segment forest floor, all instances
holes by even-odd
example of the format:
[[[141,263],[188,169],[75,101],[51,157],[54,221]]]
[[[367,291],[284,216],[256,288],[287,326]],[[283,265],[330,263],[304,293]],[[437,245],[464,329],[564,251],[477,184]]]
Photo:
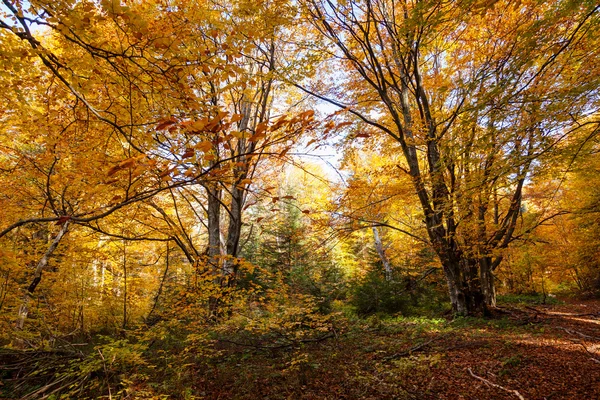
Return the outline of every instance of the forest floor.
[[[170,399],[489,399],[600,400],[600,300],[579,301],[567,300],[556,305],[501,304],[492,318],[449,318],[372,317],[361,319],[349,315],[335,319],[335,328],[296,345],[278,345],[250,346],[230,340],[217,340],[210,356],[199,355],[196,362],[184,363],[175,350],[165,350],[164,365],[139,363],[138,371],[103,373],[106,369],[104,358],[83,365],[76,359],[79,373],[89,384],[86,394],[75,398]],[[12,389],[23,366],[4,373],[4,382],[0,378],[0,399],[23,398]],[[39,387],[63,384],[68,375],[53,373],[53,377],[28,391],[30,399],[39,398]],[[47,364],[48,354],[27,353],[30,358],[14,365],[26,366],[32,360]],[[127,389],[120,389],[114,384],[112,393],[101,385],[111,379],[127,383]],[[52,394],[42,398],[74,398]],[[30,376],[36,377],[41,372],[33,370]],[[87,374],[86,368],[97,372]],[[59,364],[68,365],[59,358]]]
[[[461,318],[453,320],[414,318],[371,319],[354,322],[342,333],[332,338],[293,349],[261,350],[243,350],[234,346],[222,348],[225,361],[197,371],[192,393],[200,398],[223,399],[237,398],[268,399],[557,399],[600,399],[600,301],[568,301],[552,306],[502,305],[496,317],[491,319]]]

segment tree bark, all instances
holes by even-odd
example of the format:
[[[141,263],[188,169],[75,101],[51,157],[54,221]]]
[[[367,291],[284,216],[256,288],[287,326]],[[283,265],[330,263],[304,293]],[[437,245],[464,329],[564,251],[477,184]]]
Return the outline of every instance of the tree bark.
[[[382,262],[384,268],[385,276],[386,281],[392,281],[392,269],[389,260],[386,255],[384,249],[383,244],[379,235],[379,231],[377,227],[373,225],[372,229],[374,237],[375,247],[378,254]]]
[[[475,259],[466,258],[459,256],[453,260],[449,260],[443,263],[444,270],[446,277],[453,310],[455,314],[462,315],[488,315],[490,307],[496,307],[496,295],[493,272],[491,266],[491,264],[487,258]]]
[[[18,311],[18,316],[16,326],[17,330],[22,330],[29,311],[29,304],[33,296],[33,293],[41,280],[43,271],[47,266],[49,258],[56,249],[60,241],[67,232],[69,226],[69,222],[67,219],[62,225],[59,231],[52,241],[50,245],[38,263],[34,273],[34,278],[23,297],[22,303]]]
[[[209,186],[206,188],[208,195],[207,207],[208,221],[208,255],[212,262],[220,263],[218,259],[221,254],[221,237],[220,222],[221,200],[221,192],[218,188]]]
[[[481,284],[486,306],[489,307],[496,307],[496,297],[495,278],[493,272],[493,268],[491,260],[489,257],[487,257],[480,260],[480,278]]]

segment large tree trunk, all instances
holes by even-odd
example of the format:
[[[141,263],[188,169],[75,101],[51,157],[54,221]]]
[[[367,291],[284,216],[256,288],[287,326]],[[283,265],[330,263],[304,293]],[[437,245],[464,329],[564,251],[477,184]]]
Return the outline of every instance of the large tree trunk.
[[[491,266],[487,259],[470,259],[463,257],[457,257],[443,263],[444,270],[447,280],[452,307],[455,314],[462,315],[489,315],[489,307],[495,307],[496,303],[496,295],[493,276]]]
[[[496,307],[496,298],[495,279],[493,273],[493,268],[492,263],[490,258],[487,257],[480,260],[480,279],[485,302],[487,307]]]

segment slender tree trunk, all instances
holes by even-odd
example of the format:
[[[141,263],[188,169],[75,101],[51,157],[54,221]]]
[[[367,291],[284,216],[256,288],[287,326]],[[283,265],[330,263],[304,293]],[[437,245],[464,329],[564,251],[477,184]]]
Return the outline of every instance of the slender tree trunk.
[[[221,254],[221,233],[220,229],[221,191],[214,187],[207,187],[208,199],[207,210],[208,216],[208,255],[213,263],[219,264],[219,258]]]
[[[375,226],[373,226],[372,229],[374,237],[375,247],[378,254],[382,262],[384,268],[385,276],[386,281],[392,281],[392,269],[389,260],[386,255],[384,247],[380,237],[378,228]]]
[[[100,300],[102,301],[104,297],[105,279],[106,268],[105,267],[105,261],[102,261],[100,265],[101,267],[101,272],[100,291]]]
[[[169,269],[170,249],[169,242],[166,242],[165,269],[156,294],[154,298],[153,304],[145,320],[147,324],[148,324],[161,296],[164,284],[166,280]]]
[[[584,290],[584,287],[580,278],[579,272],[576,266],[574,266],[570,269],[573,271],[573,278],[579,290]]]
[[[127,284],[127,262],[126,243],[127,242],[123,241],[123,282],[124,286],[123,305],[123,314],[122,329],[125,330],[127,325],[127,289],[128,291]]]
[[[218,286],[222,287],[226,281],[224,272],[225,264],[223,256],[222,235],[220,224],[221,202],[222,191],[214,186],[207,186],[208,198],[207,212],[208,214],[208,252],[209,262],[215,273],[217,273],[214,283]],[[210,320],[217,320],[222,312],[221,308],[222,302],[221,296],[210,296],[208,300],[208,312]]]
[[[10,274],[10,271],[7,271],[2,287],[0,291],[0,310],[2,309],[8,290],[8,286]]]
[[[62,225],[59,231],[52,241],[50,245],[38,263],[34,273],[34,278],[23,297],[22,303],[18,311],[18,316],[16,324],[16,328],[20,330],[23,329],[25,321],[28,315],[29,309],[29,304],[33,296],[33,293],[41,280],[43,271],[47,266],[49,258],[56,249],[60,241],[67,232],[69,226],[69,222],[67,219]]]
[[[242,211],[244,200],[244,190],[235,185],[231,190],[231,201],[229,221],[226,244],[226,254],[234,258],[238,255],[242,223]],[[233,278],[237,272],[234,266],[233,260],[228,259],[224,261],[223,271],[225,275]]]

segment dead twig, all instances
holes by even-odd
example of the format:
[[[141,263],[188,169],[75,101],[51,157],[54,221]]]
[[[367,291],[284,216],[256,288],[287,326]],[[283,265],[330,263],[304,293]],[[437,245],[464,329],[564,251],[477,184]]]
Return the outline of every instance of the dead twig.
[[[481,377],[474,374],[470,368],[468,368],[468,372],[469,372],[471,376],[485,383],[486,385],[501,389],[505,391],[513,394],[519,398],[521,400],[525,400],[525,399],[517,390],[509,389],[494,383],[486,379]]]

